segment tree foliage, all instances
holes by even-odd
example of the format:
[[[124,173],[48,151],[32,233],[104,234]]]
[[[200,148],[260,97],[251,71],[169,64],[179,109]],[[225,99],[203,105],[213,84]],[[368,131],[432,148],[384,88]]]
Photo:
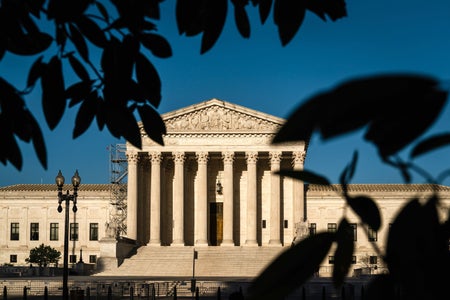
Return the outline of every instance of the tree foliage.
[[[25,98],[39,83],[42,90],[41,101],[47,126],[52,130],[59,124],[68,108],[78,107],[72,137],[77,138],[95,123],[100,131],[105,128],[116,138],[124,138],[136,147],[141,148],[141,132],[135,116],[139,116],[146,134],[157,143],[163,144],[162,136],[166,133],[165,125],[156,110],[161,100],[161,79],[150,58],[167,58],[172,56],[171,46],[165,38],[157,33],[156,21],[160,19],[160,0],[131,0],[127,1],[113,0],[1,0],[0,5],[0,60],[7,58],[6,53],[22,56],[36,57],[29,69],[26,87],[20,88],[0,76],[0,139],[2,143],[0,150],[0,161],[5,165],[9,162],[20,171],[22,167],[22,158],[17,139],[33,144],[36,154],[43,167],[47,169],[47,151],[40,126],[26,105]],[[344,0],[301,1],[269,0],[222,0],[214,1],[180,0],[176,5],[175,15],[180,35],[193,36],[202,35],[200,53],[208,52],[217,41],[225,24],[229,3],[233,5],[235,22],[241,36],[247,39],[250,35],[250,25],[246,10],[250,3],[259,10],[261,23],[265,22],[272,11],[282,45],[289,43],[302,24],[306,11],[311,11],[322,19],[336,20],[346,15]],[[75,80],[69,82],[68,73],[75,73]],[[95,61],[92,52],[98,53],[101,61]]]
[[[80,136],[95,122],[99,130],[107,129],[115,137],[124,138],[136,147],[141,148],[141,134],[135,115],[140,117],[145,133],[156,142],[163,144],[162,136],[166,133],[165,125],[156,110],[161,100],[161,80],[149,57],[167,58],[172,55],[171,47],[165,38],[157,33],[156,21],[160,19],[159,0],[100,1],[90,0],[1,0],[0,5],[0,60],[7,58],[6,53],[36,57],[29,69],[26,87],[19,89],[5,77],[0,77],[0,161],[5,165],[9,162],[20,170],[22,166],[22,157],[16,139],[33,143],[37,155],[43,167],[47,167],[47,154],[40,126],[26,105],[25,98],[39,82],[42,90],[41,100],[47,126],[52,130],[58,125],[68,108],[78,107],[73,133],[74,138]],[[450,144],[450,133],[446,132],[430,137],[423,138],[423,134],[435,121],[447,101],[447,91],[443,90],[438,79],[418,74],[404,74],[386,75],[381,74],[363,78],[355,78],[312,97],[297,108],[277,134],[273,142],[308,141],[313,134],[320,134],[325,141],[361,129],[366,129],[365,139],[376,147],[382,160],[399,171],[405,182],[410,182],[412,173],[417,171],[428,183],[439,184],[450,172],[445,172],[432,176],[414,164],[415,158]],[[450,222],[439,218],[438,210],[445,209],[436,186],[436,191],[425,202],[413,198],[400,210],[391,228],[385,253],[378,252],[388,266],[389,274],[377,277],[370,283],[367,299],[392,299],[400,292],[404,299],[440,299],[444,293],[450,270],[448,242],[450,235]],[[201,36],[200,54],[210,51],[220,36],[230,7],[239,33],[244,38],[250,38],[251,30],[247,10],[249,4],[258,9],[261,25],[272,15],[283,47],[289,43],[302,25],[307,10],[324,20],[337,20],[347,15],[345,0],[307,0],[299,1],[277,0],[220,0],[214,1],[178,0],[176,6],[175,17],[180,35]],[[348,238],[349,222],[344,214],[335,233],[319,233],[303,240],[279,256],[253,283],[249,297],[253,299],[281,299],[308,280],[330,250],[332,245],[336,244],[333,280],[336,287],[342,285],[349,270],[354,247],[353,242]],[[340,176],[340,188],[336,190],[359,217],[362,224],[370,225],[375,230],[381,228],[381,214],[375,200],[366,195],[350,195],[347,187],[354,175],[358,157],[356,152]],[[278,173],[309,183],[330,185],[328,178],[311,170],[295,171],[282,171]],[[408,161],[401,159],[398,152],[413,145]],[[70,72],[75,74],[76,81],[70,83],[64,75]],[[100,52],[100,62],[92,61],[92,51]]]
[[[380,75],[349,80],[328,91],[319,93],[306,101],[295,110],[273,139],[274,144],[291,141],[307,141],[317,132],[325,141],[364,128],[366,132],[364,138],[375,146],[381,159],[398,170],[405,182],[410,182],[413,172],[419,171],[434,188],[434,192],[423,201],[418,198],[409,199],[399,211],[390,228],[384,253],[374,245],[374,250],[386,263],[389,273],[377,276],[368,284],[367,299],[440,299],[447,294],[446,285],[450,279],[450,254],[448,246],[450,235],[449,209],[440,197],[437,183],[449,174],[448,170],[434,177],[423,172],[413,161],[415,157],[429,153],[448,144],[448,133],[444,132],[431,137],[422,136],[436,120],[447,101],[448,92],[441,87],[437,79],[414,74],[393,75]],[[250,299],[282,299],[307,281],[331,250],[333,244],[337,246],[334,252],[333,281],[336,288],[342,286],[349,272],[354,249],[353,241],[348,238],[349,221],[345,215],[340,219],[337,233],[322,232],[306,238],[282,254],[253,282]],[[355,152],[351,161],[340,175],[340,188],[335,190],[346,201],[346,205],[359,217],[360,223],[377,231],[381,228],[381,213],[374,199],[366,195],[351,195],[348,191],[348,186],[353,178],[359,155]],[[282,169],[279,174],[314,184],[331,185],[326,177],[309,170],[295,171]],[[408,161],[402,161],[397,154],[408,146],[413,146]]]
[[[28,263],[35,263],[39,265],[41,267],[45,267],[49,265],[51,263],[55,263],[56,265],[61,257],[61,252],[47,245],[41,244],[41,245],[30,250],[30,253],[29,257],[24,260]]]

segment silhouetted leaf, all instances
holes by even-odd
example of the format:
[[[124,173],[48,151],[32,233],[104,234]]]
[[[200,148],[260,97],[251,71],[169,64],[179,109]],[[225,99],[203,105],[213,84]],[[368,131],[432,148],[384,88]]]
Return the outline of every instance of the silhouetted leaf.
[[[150,61],[143,55],[139,53],[136,60],[136,74],[139,85],[143,92],[143,93],[153,106],[158,107],[160,103],[161,99],[161,81],[156,69]]]
[[[103,48],[105,47],[107,43],[107,39],[104,32],[101,29],[96,23],[87,17],[86,16],[82,16],[76,20],[75,19],[75,23],[80,31],[90,42],[98,47]]]
[[[280,170],[275,172],[275,174],[277,174],[288,177],[303,181],[306,183],[316,184],[323,185],[330,185],[330,183],[328,179],[320,175],[319,175],[307,170]]]
[[[346,199],[347,203],[353,210],[361,219],[364,223],[368,224],[371,228],[377,231],[381,228],[381,216],[377,205],[373,199],[367,196],[362,195],[353,197],[347,196]]]
[[[143,1],[143,11],[144,15],[150,18],[157,19],[161,18],[160,17],[160,10],[159,5],[161,1],[157,0],[154,0],[150,1]]]
[[[96,119],[98,128],[100,131],[103,130],[104,127],[106,123],[106,113],[104,107],[104,100],[97,94],[97,112]]]
[[[90,126],[96,114],[97,108],[97,103],[95,95],[90,94],[86,98],[81,105],[78,111],[75,122],[75,126],[73,132],[73,137],[74,139],[78,137],[84,133]]]
[[[340,222],[336,235],[337,247],[334,256],[333,278],[333,282],[336,288],[340,287],[343,283],[349,271],[352,261],[353,254],[354,248],[353,229],[345,218]]]
[[[69,24],[70,36],[71,40],[74,44],[77,50],[80,55],[85,61],[89,61],[89,59],[88,48],[85,40],[83,36],[77,28],[71,23]]]
[[[402,209],[396,217],[390,228],[386,252],[386,260],[390,273],[397,284],[399,284],[404,290],[404,295],[405,299],[437,299],[446,293],[446,287],[449,277],[448,272],[444,275],[440,271],[448,268],[450,264],[450,259],[448,255],[448,232],[442,233],[437,212],[438,197],[432,195],[425,205],[421,204],[418,199],[414,199],[408,202]]]
[[[276,0],[274,8],[274,21],[278,28],[278,32],[281,42],[283,46],[287,45],[292,39],[295,35],[303,22],[305,15],[306,9],[305,5],[305,1]]]
[[[49,34],[41,32],[30,34],[25,34],[10,36],[6,45],[6,49],[12,53],[19,55],[35,55],[40,53],[46,50],[52,44],[53,38]]]
[[[176,17],[178,30],[180,35],[185,34],[189,37],[190,36],[194,36],[200,34],[203,30],[203,20],[205,12],[206,14],[205,2],[194,0],[187,0],[183,1],[176,1]]]
[[[367,286],[367,290],[364,294],[364,300],[381,300],[379,299],[388,300],[398,300],[399,298],[395,290],[399,291],[397,286],[397,290],[395,287],[395,284],[392,278],[389,274],[381,274],[376,276],[375,276],[368,282]]]
[[[69,62],[72,68],[79,78],[84,81],[89,81],[90,79],[89,75],[87,71],[78,59],[77,59],[72,53],[68,55]]]
[[[134,36],[130,35],[126,35],[123,40],[118,49],[119,50],[118,54],[120,54],[115,58],[119,60],[116,62],[118,69],[116,70],[120,73],[118,75],[122,79],[127,79],[125,80],[131,79],[135,61],[139,53],[139,49],[140,45],[138,40]]]
[[[259,3],[259,13],[260,19],[262,24],[264,24],[267,19],[268,15],[269,17],[271,7],[272,5],[272,0],[260,0]],[[254,0],[253,2],[255,2]]]
[[[28,8],[31,14],[38,18],[40,17],[40,13],[43,8],[46,1],[47,0],[28,0],[27,2],[26,0],[26,5]]]
[[[2,38],[0,38],[0,61],[2,60],[6,52],[6,40]]]
[[[69,107],[72,107],[77,104],[86,99],[91,92],[92,86],[92,81],[81,81],[79,82],[74,84],[67,88],[65,94],[66,99],[72,99],[69,103]]]
[[[55,19],[56,23],[63,23],[75,20],[81,16],[92,2],[92,0],[66,0],[62,1],[58,0],[49,0],[47,8],[47,16],[49,20]]]
[[[355,171],[358,158],[358,152],[356,151],[355,150],[352,159],[352,160],[349,165],[347,165],[340,175],[340,184],[342,184],[344,186],[349,183],[350,183],[352,178],[353,178]]]
[[[393,277],[398,282],[403,281],[412,280],[415,275],[419,256],[418,250],[417,239],[418,231],[420,227],[420,222],[422,219],[420,205],[418,199],[413,199],[406,204],[399,213],[390,227],[386,252],[386,262]]]
[[[56,38],[55,36],[56,44],[59,46],[65,46],[67,40],[67,36],[65,28],[62,26],[58,26],[56,29]]]
[[[442,133],[444,134],[435,135],[422,141],[413,148],[410,155],[411,158],[415,158],[419,156],[440,148],[444,146],[448,146],[450,143],[450,133]]]
[[[97,1],[95,1],[95,4],[97,8],[105,20],[107,21],[109,20],[109,16],[108,12],[103,4]]]
[[[346,8],[346,4],[344,0],[327,0],[317,1],[312,0],[306,1],[306,5],[307,9],[311,11],[321,18],[324,21],[326,21],[326,15],[328,15],[332,21],[342,18],[347,16]]]
[[[103,109],[106,109],[105,114],[105,122],[108,128],[112,135],[118,138],[123,137],[134,146],[141,149],[142,145],[140,130],[136,120],[132,112],[128,108],[115,105],[105,105]]]
[[[245,10],[245,6],[247,3],[247,1],[232,1],[234,5],[234,14],[235,20],[238,30],[242,37],[247,38],[251,37],[250,36],[250,25],[249,20],[247,14]]]
[[[227,12],[227,8],[228,0],[218,0],[214,1],[208,1],[204,2],[206,11],[203,17],[204,24],[202,40],[201,47],[201,55],[209,51],[218,39],[222,31],[225,21]]]
[[[294,246],[282,252],[252,283],[249,289],[249,299],[282,299],[297,288],[303,284],[312,276],[328,253],[336,235],[328,232],[322,232],[306,238]]]
[[[61,62],[57,56],[53,56],[47,66],[41,78],[42,94],[42,104],[46,121],[50,129],[54,129],[61,119],[64,113],[66,104],[64,93],[64,81]]]
[[[140,37],[143,46],[149,50],[156,56],[162,58],[166,58],[172,56],[172,52],[170,44],[169,44],[165,38],[159,35],[151,33],[147,33],[145,34],[141,34]]]
[[[30,69],[27,80],[27,87],[29,87],[34,86],[34,85],[39,78],[40,78],[43,73],[45,68],[45,64],[42,63],[43,56],[40,56],[33,64]]]
[[[47,169],[47,155],[45,143],[44,138],[39,125],[38,123],[31,113],[30,114],[28,111],[26,120],[31,129],[32,138],[32,142],[37,156],[40,162],[44,169]]]
[[[314,96],[299,107],[290,117],[274,138],[273,143],[302,140],[308,140],[314,131],[319,131],[324,139],[328,139],[360,129],[364,126],[368,126],[368,130],[364,138],[377,146],[380,156],[384,158],[397,152],[402,149],[423,133],[436,119],[446,101],[447,93],[439,88],[439,82],[429,77],[414,75],[393,75],[389,74],[356,79],[344,83],[329,92],[324,92]]]
[[[0,139],[2,142],[2,147],[0,147],[0,158],[3,164],[6,165],[8,161],[18,170],[21,171],[23,162],[21,152],[16,140],[13,135],[14,134],[3,125],[3,120],[4,116],[0,114],[0,125],[2,129],[0,132]]]
[[[159,114],[151,107],[147,105],[137,107],[138,111],[142,121],[144,129],[147,134],[149,138],[161,145],[164,146],[164,143],[162,135],[166,134],[166,129],[165,124],[163,120]]]

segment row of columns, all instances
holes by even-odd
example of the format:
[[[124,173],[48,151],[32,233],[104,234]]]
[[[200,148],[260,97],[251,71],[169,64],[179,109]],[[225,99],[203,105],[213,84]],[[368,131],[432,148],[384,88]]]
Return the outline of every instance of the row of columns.
[[[198,164],[197,180],[198,184],[198,193],[195,198],[195,209],[194,232],[196,245],[208,245],[207,228],[207,165],[209,158],[208,152],[197,152],[196,157]],[[171,154],[174,162],[173,219],[173,237],[172,246],[184,246],[184,229],[183,225],[184,215],[184,163],[187,155],[183,152],[175,152]],[[246,152],[247,172],[247,228],[245,245],[252,246],[257,246],[257,170],[258,151]],[[149,245],[161,245],[160,229],[161,219],[160,213],[161,191],[161,170],[162,154],[158,152],[150,152],[149,156],[151,164],[151,176],[150,183],[151,187],[150,208],[150,238]],[[233,233],[233,170],[234,152],[223,152],[222,156],[224,168],[223,189],[223,238],[221,246],[234,246]],[[273,173],[279,170],[282,157],[282,151],[270,152],[271,185],[270,216],[271,221],[269,245],[281,245],[280,229],[281,223],[280,216],[281,192],[280,177]],[[134,152],[128,152],[127,156],[128,160],[128,188],[127,221],[127,236],[132,239],[137,239],[137,206],[138,192],[137,167],[139,156]],[[294,181],[298,183],[294,190],[293,208],[294,212],[294,221],[302,220],[303,202],[303,195],[300,182]],[[304,151],[293,152],[293,168],[299,170],[303,168],[304,158]]]

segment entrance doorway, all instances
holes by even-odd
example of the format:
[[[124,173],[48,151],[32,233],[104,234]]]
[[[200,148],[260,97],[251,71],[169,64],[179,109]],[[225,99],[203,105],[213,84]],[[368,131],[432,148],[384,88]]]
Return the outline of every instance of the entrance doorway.
[[[219,203],[213,202],[214,203],[210,203],[210,218],[209,222],[210,226],[210,242],[211,246],[219,246],[222,241],[223,237],[223,203]]]

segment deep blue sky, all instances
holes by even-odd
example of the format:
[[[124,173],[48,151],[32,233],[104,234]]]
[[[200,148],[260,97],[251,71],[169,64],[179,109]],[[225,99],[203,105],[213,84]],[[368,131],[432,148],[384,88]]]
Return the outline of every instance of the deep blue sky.
[[[173,57],[166,59],[151,58],[158,70],[163,83],[163,99],[158,111],[163,113],[213,98],[231,102],[280,117],[287,118],[293,109],[309,97],[324,89],[330,88],[347,79],[359,76],[389,72],[412,72],[431,75],[448,83],[450,68],[450,2],[446,0],[425,1],[413,0],[389,0],[365,1],[347,0],[348,17],[334,22],[330,21],[324,22],[311,13],[307,14],[305,21],[293,41],[285,47],[281,46],[271,16],[265,25],[261,26],[256,18],[256,10],[250,6],[246,9],[252,16],[251,39],[240,38],[230,14],[224,32],[213,49],[204,55],[200,55],[200,37],[189,38],[178,35],[174,19],[174,1],[163,2],[162,21],[158,23],[159,32],[170,41],[173,51]],[[68,110],[63,121],[54,131],[50,131],[43,120],[39,96],[27,97],[27,103],[39,120],[46,139],[49,163],[46,171],[39,163],[30,144],[20,144],[24,158],[23,171],[17,171],[12,165],[0,166],[0,186],[23,183],[53,183],[59,168],[69,181],[74,171],[78,168],[83,183],[108,183],[110,178],[108,145],[125,142],[114,138],[107,131],[99,132],[95,124],[82,136],[75,140],[71,138],[76,110]],[[325,144],[316,137],[312,139],[305,167],[328,176],[333,182],[337,182],[341,171],[349,162],[355,149],[361,152],[354,183],[402,183],[399,174],[380,163],[373,146],[363,142],[361,132]],[[449,149],[445,148],[417,161],[422,167],[434,173],[450,168]],[[13,76],[18,82],[25,82],[28,67],[19,60],[5,60],[0,63],[0,75],[9,78]],[[450,112],[448,108],[432,132],[446,131],[450,122]],[[422,182],[422,178],[414,177],[415,182]]]

